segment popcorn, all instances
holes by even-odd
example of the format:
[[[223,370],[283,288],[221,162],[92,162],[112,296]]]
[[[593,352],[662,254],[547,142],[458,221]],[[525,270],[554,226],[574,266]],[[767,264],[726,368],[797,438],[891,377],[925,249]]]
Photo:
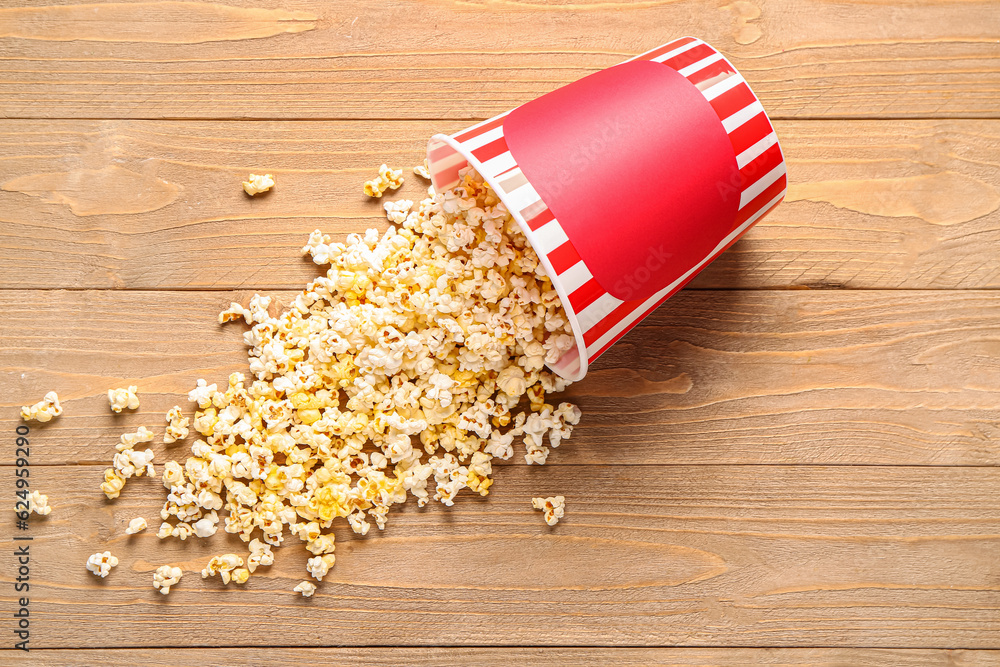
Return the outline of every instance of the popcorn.
[[[276,184],[271,174],[257,175],[250,173],[247,181],[242,182],[243,189],[248,195],[253,196],[259,193],[267,191]]]
[[[175,406],[166,413],[166,420],[167,426],[165,430],[163,442],[169,444],[188,438],[190,418],[183,416],[180,406]]]
[[[177,584],[183,575],[181,568],[167,565],[164,565],[157,568],[153,577],[153,586],[163,595],[169,594],[171,587]]]
[[[119,451],[134,447],[138,444],[153,441],[154,434],[143,426],[139,426],[137,430],[133,433],[125,433],[120,436],[120,444],[116,446]]]
[[[207,385],[205,379],[198,379],[196,388],[188,393],[189,401],[197,403],[200,409],[204,409],[209,408],[212,404],[212,398],[217,391],[217,384]]]
[[[112,468],[108,468],[105,472],[105,480],[100,486],[101,490],[105,493],[108,499],[115,499],[119,497],[121,491],[124,486],[126,478],[119,472]]]
[[[241,318],[248,324],[252,324],[252,318],[249,311],[237,302],[231,302],[230,307],[220,312],[218,316],[218,323],[222,324],[235,321]]]
[[[334,538],[333,534],[316,535],[315,539],[308,540],[306,549],[316,555],[321,555],[333,552],[335,548]]]
[[[135,476],[141,476],[148,473],[151,476],[155,474],[152,464],[154,453],[149,449],[138,451],[131,449],[126,449],[116,454],[113,460],[113,465],[116,471],[120,473],[125,479]]]
[[[147,521],[141,517],[136,517],[131,520],[126,528],[125,533],[130,535],[144,531],[147,527]]]
[[[194,523],[192,527],[195,534],[200,538],[206,538],[214,535],[217,531],[217,525],[219,521],[217,513],[213,510],[206,516]]]
[[[184,472],[180,464],[175,461],[168,461],[164,466],[164,470],[162,476],[162,480],[165,487],[169,489],[182,484],[184,480]]]
[[[231,553],[213,557],[201,573],[203,578],[207,578],[216,574],[219,574],[224,584],[228,584],[232,577],[232,572],[237,568],[241,568],[244,564],[244,559],[234,554]]]
[[[184,541],[194,533],[194,529],[189,523],[181,522],[172,528],[169,536],[178,538],[182,541]],[[161,524],[161,530],[163,527]]]
[[[394,202],[385,202],[383,206],[389,221],[398,224],[404,223],[413,205],[412,200],[401,200]]]
[[[413,173],[422,178],[429,180],[431,179],[428,160],[425,158],[422,164],[412,168]]]
[[[109,403],[112,410],[116,413],[120,413],[125,409],[135,410],[139,407],[140,403],[139,399],[136,393],[138,386],[132,385],[126,388],[109,389],[107,393]]]
[[[106,551],[102,553],[100,552],[94,554],[89,557],[86,566],[88,570],[97,576],[104,578],[110,573],[111,569],[119,564],[119,559],[112,555],[110,551]]]
[[[232,373],[227,383],[211,384],[200,378],[187,397],[198,409],[188,421],[176,405],[168,414],[165,441],[186,437],[188,424],[200,434],[184,460],[166,462],[161,480],[168,492],[157,537],[211,537],[222,527],[248,544],[248,555],[226,554],[212,558],[201,573],[205,578],[219,574],[225,583],[247,581],[257,568],[274,563],[274,551],[290,534],[306,545],[309,576],[320,582],[335,564],[334,522],[345,520],[357,535],[386,527],[392,508],[412,495],[422,507],[433,500],[451,506],[461,492],[489,495],[495,458],[510,459],[522,443],[528,463],[540,464],[570,435],[581,414],[568,402],[554,407],[549,396],[570,384],[544,368],[572,346],[572,330],[550,279],[542,272],[537,255],[502,202],[471,168],[463,168],[458,187],[419,201],[384,202],[383,207],[394,226],[384,232],[369,230],[337,242],[316,229],[301,250],[326,271],[307,285],[282,313],[270,314],[271,297],[253,296],[246,305],[232,304],[218,316],[220,322],[244,321],[250,373]],[[124,438],[102,488],[115,498],[128,478],[149,472],[153,455],[133,449],[151,433],[143,429]],[[365,184],[373,197],[400,186],[403,174],[383,166],[378,181]],[[308,580],[294,589],[308,597],[317,590]]]
[[[371,526],[368,522],[364,520],[364,514],[361,512],[356,512],[347,516],[347,518],[351,527],[354,532],[363,536],[366,536]]]
[[[511,364],[502,369],[498,375],[496,382],[499,389],[509,396],[515,398],[519,397],[525,394],[527,387],[526,377],[524,371],[517,364]]]
[[[535,510],[543,510],[545,522],[550,526],[555,526],[564,515],[565,511],[565,498],[561,496],[541,498],[543,497],[532,498],[532,505]]]
[[[307,570],[314,578],[321,581],[335,564],[336,558],[334,554],[325,554],[327,555],[318,556],[308,559],[307,564]]]
[[[249,543],[250,555],[247,559],[247,568],[252,574],[258,566],[268,566],[273,564],[274,558],[270,545],[263,543],[259,539],[254,539]]]
[[[304,597],[310,597],[316,592],[317,588],[314,584],[308,581],[302,581],[295,587],[293,589],[294,592],[299,592]]]
[[[383,163],[379,169],[379,176],[375,179],[365,182],[364,187],[364,192],[367,196],[375,198],[380,198],[387,189],[397,189],[403,184],[402,170],[393,170]]]
[[[543,465],[546,463],[548,455],[550,451],[548,447],[542,446],[538,446],[531,444],[526,444],[526,453],[523,457],[527,465]]]
[[[26,499],[28,507],[28,512],[32,512],[44,516],[50,514],[52,508],[48,503],[48,496],[43,494],[36,490],[27,495]]]
[[[44,423],[62,414],[62,409],[56,392],[52,391],[46,393],[43,399],[34,405],[22,407],[20,412],[22,420],[26,421],[33,420]]]

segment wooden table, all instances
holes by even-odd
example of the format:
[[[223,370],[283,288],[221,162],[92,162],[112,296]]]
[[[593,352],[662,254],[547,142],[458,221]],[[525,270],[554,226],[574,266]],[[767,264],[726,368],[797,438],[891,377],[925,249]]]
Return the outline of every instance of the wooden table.
[[[21,531],[2,524],[0,663],[90,665],[380,664],[465,665],[685,664],[1000,665],[1000,150],[1000,6],[996,2],[768,0],[641,2],[289,0],[64,4],[8,0],[0,10],[0,366],[1,495],[13,503],[17,409],[55,388],[66,411],[57,421],[30,429],[30,483],[48,494],[55,511]],[[307,554],[296,544],[241,589],[197,576],[209,556],[227,550],[226,538],[159,541],[154,534],[164,490],[155,481],[137,480],[113,503],[97,489],[119,433],[143,424],[162,432],[164,414],[201,376],[215,382],[247,366],[239,328],[217,326],[217,311],[258,291],[286,298],[317,273],[298,251],[314,227],[338,236],[387,223],[359,186],[379,164],[416,165],[432,132],[451,132],[685,33],[700,36],[726,53],[747,77],[773,118],[789,162],[787,202],[614,348],[569,393],[584,409],[583,423],[545,468],[503,465],[489,499],[461,495],[454,508],[405,506],[384,532],[359,539],[338,528],[338,564],[313,599],[293,595]],[[567,518],[550,530],[529,507],[530,495],[565,494]],[[111,416],[104,392],[134,382],[143,402],[137,414]],[[151,570],[163,563],[181,564],[187,575],[167,599],[151,588]],[[238,183],[250,171],[275,173],[279,184],[270,195],[249,200]],[[83,569],[88,554],[110,548],[123,563],[104,581]],[[30,654],[13,651],[20,596],[30,598]],[[16,547],[30,545],[30,594],[15,593]],[[134,515],[148,516],[154,529],[129,538],[122,529]],[[158,460],[183,456],[184,448],[154,443]],[[418,195],[422,184],[412,176],[400,195]]]

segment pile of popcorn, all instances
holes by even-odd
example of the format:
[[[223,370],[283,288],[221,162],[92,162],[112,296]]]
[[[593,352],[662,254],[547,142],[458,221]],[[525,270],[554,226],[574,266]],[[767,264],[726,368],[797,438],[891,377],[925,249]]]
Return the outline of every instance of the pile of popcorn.
[[[294,535],[312,555],[306,567],[313,579],[321,582],[335,563],[333,521],[344,518],[355,533],[365,535],[373,524],[384,530],[391,507],[414,496],[421,507],[434,500],[449,506],[464,488],[485,497],[493,482],[492,459],[511,459],[516,444],[523,445],[526,464],[544,464],[552,449],[570,436],[581,412],[570,403],[551,404],[546,396],[564,390],[569,383],[544,368],[572,348],[574,340],[568,319],[538,257],[499,198],[473,169],[465,168],[458,187],[422,200],[414,211],[408,200],[383,205],[393,226],[383,233],[373,229],[336,243],[317,229],[302,250],[328,271],[308,284],[285,312],[270,315],[271,298],[254,295],[246,306],[234,303],[219,315],[220,323],[242,320],[251,328],[243,335],[249,350],[250,377],[234,372],[222,388],[200,379],[188,397],[197,407],[191,420],[176,406],[167,413],[164,443],[182,442],[193,428],[199,435],[184,462],[167,461],[160,477],[168,492],[157,534],[160,538],[212,537],[220,526],[249,544],[246,556],[229,553],[213,557],[202,572],[204,578],[218,574],[224,583],[244,584],[258,567],[273,564],[272,549]],[[152,450],[135,448],[155,436],[142,427],[123,436],[101,487],[109,499],[117,498],[132,477],[155,475]],[[139,408],[135,386],[108,391],[109,405],[116,411]],[[401,172],[383,166],[378,181],[365,184],[374,197],[402,182]],[[167,594],[183,574],[178,568],[164,565],[154,573],[154,587]],[[551,526],[563,515],[563,497],[534,499]],[[107,551],[93,555],[87,567],[103,578],[118,561]],[[317,588],[307,579],[293,589],[308,598]],[[25,409],[40,415],[58,405],[55,400]],[[138,517],[129,523],[129,535],[146,529],[146,520]]]

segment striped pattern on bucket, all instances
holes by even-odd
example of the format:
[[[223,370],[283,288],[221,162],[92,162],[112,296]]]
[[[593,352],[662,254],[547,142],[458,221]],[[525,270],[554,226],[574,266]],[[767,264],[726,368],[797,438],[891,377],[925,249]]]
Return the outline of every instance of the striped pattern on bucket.
[[[574,329],[577,345],[550,367],[561,376],[574,381],[583,377],[589,365],[642,319],[683,286],[784,198],[787,183],[785,162],[776,136],[764,109],[744,79],[723,55],[699,39],[686,36],[631,59],[658,62],[674,69],[699,89],[717,114],[732,143],[739,172],[740,205],[732,229],[701,261],[672,283],[646,299],[625,301],[615,298],[598,284],[557,220],[519,168],[505,141],[503,122],[509,111],[448,137],[437,135],[430,143],[428,153],[433,184],[438,191],[457,185],[459,170],[470,163],[487,180],[521,226],[552,279]]]

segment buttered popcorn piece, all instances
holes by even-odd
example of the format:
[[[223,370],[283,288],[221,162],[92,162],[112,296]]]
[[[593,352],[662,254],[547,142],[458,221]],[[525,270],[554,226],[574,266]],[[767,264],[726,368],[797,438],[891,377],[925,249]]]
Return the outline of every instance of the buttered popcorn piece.
[[[250,576],[250,571],[246,568],[236,568],[231,574],[231,582],[238,584],[243,584],[247,582]]]
[[[209,408],[212,404],[212,398],[217,392],[217,384],[208,385],[204,379],[198,379],[196,388],[189,392],[188,398],[190,402],[197,403],[198,407],[202,409]]]
[[[152,450],[148,449],[138,451],[130,448],[126,448],[117,453],[113,460],[114,469],[123,477],[127,479],[133,476],[142,476],[147,474],[150,476],[155,476],[155,470],[152,464],[154,453]]]
[[[431,179],[428,160],[425,158],[422,164],[412,168],[413,173],[422,178],[429,180]]]
[[[180,406],[175,406],[170,409],[166,415],[166,421],[167,425],[164,435],[163,442],[169,444],[188,438],[190,418],[183,416]]]
[[[184,470],[178,462],[174,461],[168,461],[164,466],[164,470],[162,476],[162,480],[164,485],[167,489],[171,489],[175,486],[182,486],[184,482]]]
[[[564,515],[565,511],[565,496],[543,497],[532,498],[532,505],[534,509],[544,511],[544,521],[550,526],[555,526]]]
[[[549,397],[570,384],[544,369],[574,344],[570,325],[553,286],[517,224],[495,194],[472,169],[465,168],[458,187],[418,202],[390,203],[384,208],[400,222],[383,233],[372,229],[337,242],[316,229],[302,249],[326,273],[310,282],[282,313],[270,314],[271,298],[255,295],[246,306],[234,304],[220,315],[220,322],[245,322],[250,374],[233,373],[226,383],[212,384],[201,378],[187,398],[198,406],[190,424],[199,435],[185,459],[165,463],[162,480],[169,494],[161,512],[160,537],[212,536],[218,526],[248,544],[249,555],[226,554],[212,559],[202,574],[237,582],[274,561],[273,549],[293,535],[310,553],[308,573],[319,581],[335,566],[333,523],[345,520],[356,534],[385,528],[393,507],[413,495],[421,507],[434,500],[452,506],[460,493],[490,494],[494,458],[509,459],[520,446],[529,462],[541,464],[570,435],[581,414],[569,402],[555,406]],[[124,460],[105,483],[118,491],[128,469]]]
[[[248,195],[252,196],[267,191],[276,184],[271,174],[257,175],[250,173],[247,181],[242,182],[243,189]]]
[[[111,569],[119,564],[119,559],[112,555],[110,551],[106,551],[102,553],[100,552],[94,554],[89,557],[86,566],[88,570],[97,576],[104,578],[110,573]]]
[[[379,177],[364,183],[364,192],[368,197],[378,198],[382,196],[384,192],[390,189],[394,190],[399,188],[403,183],[402,170],[393,170],[385,164],[382,164],[379,169]]]
[[[147,521],[142,517],[136,517],[131,520],[125,530],[125,533],[130,535],[144,531],[148,526]]]
[[[115,447],[120,451],[133,448],[138,444],[152,441],[154,437],[153,432],[143,426],[139,426],[135,432],[122,434],[120,437],[120,444]]]
[[[307,564],[307,570],[314,578],[321,581],[335,564],[336,558],[334,554],[325,554],[327,555],[318,556],[308,559]]]
[[[293,591],[300,593],[304,597],[311,597],[317,589],[316,585],[307,580],[301,582],[293,588]]]
[[[413,205],[412,200],[400,200],[393,202],[385,202],[383,205],[388,220],[396,224],[402,224],[406,219]]]
[[[124,388],[109,389],[107,394],[109,403],[112,410],[116,413],[120,413],[126,409],[134,410],[139,407],[140,401],[137,395],[137,386],[133,385]]]
[[[28,512],[33,512],[39,515],[45,516],[51,513],[52,508],[48,503],[48,496],[36,490],[28,494],[25,500],[28,506]],[[22,506],[15,505],[16,511],[22,511]]]
[[[247,559],[247,568],[251,574],[256,571],[257,567],[273,565],[274,560],[274,556],[270,545],[266,544],[255,538],[249,544],[250,555]]]
[[[116,446],[117,452],[112,461],[112,467],[105,470],[105,478],[100,488],[110,500],[118,498],[127,480],[134,476],[155,476],[155,469],[153,465],[154,453],[151,449],[139,450],[134,449],[135,445],[152,441],[154,436],[152,432],[141,425],[135,433],[125,433],[120,436],[120,443]]]
[[[183,576],[183,572],[180,567],[164,565],[157,568],[154,573],[153,580],[153,586],[163,595],[169,594],[171,587],[177,584]]]
[[[233,571],[244,566],[244,559],[235,554],[231,553],[213,557],[201,573],[203,578],[207,578],[216,574],[219,574],[224,584],[228,584],[232,578]]]
[[[22,407],[20,413],[22,420],[27,421],[32,420],[45,423],[62,414],[62,410],[56,391],[51,391],[46,393],[42,400],[31,406],[26,406]]]
[[[119,472],[112,468],[107,468],[104,473],[105,481],[100,485],[100,489],[104,492],[108,499],[114,499],[118,498],[125,484],[126,478]]]
[[[356,512],[349,515],[347,518],[351,527],[354,532],[363,536],[367,535],[368,531],[370,530],[371,524],[364,520],[365,514],[362,512]]]
[[[192,526],[195,535],[200,538],[206,538],[214,535],[217,531],[217,526],[219,519],[215,510],[213,510],[207,515],[195,522]]]

